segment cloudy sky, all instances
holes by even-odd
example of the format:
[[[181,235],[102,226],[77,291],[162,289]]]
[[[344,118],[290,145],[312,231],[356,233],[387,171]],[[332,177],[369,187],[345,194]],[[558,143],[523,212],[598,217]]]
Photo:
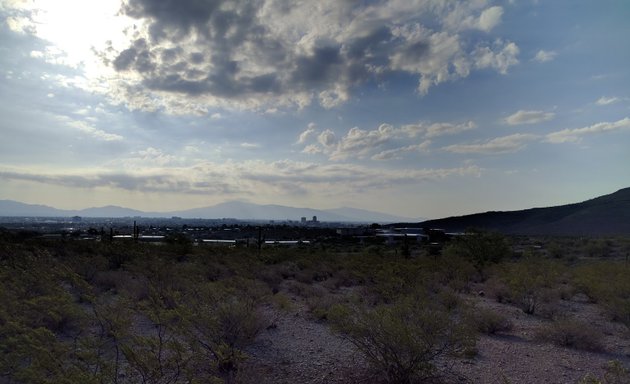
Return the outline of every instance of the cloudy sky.
[[[482,211],[518,209],[580,201],[630,186],[630,3],[625,0],[505,0],[245,0],[0,0],[0,198],[67,208],[81,208],[111,204],[146,210],[177,210],[236,200],[317,208],[356,207],[412,217],[438,217]]]

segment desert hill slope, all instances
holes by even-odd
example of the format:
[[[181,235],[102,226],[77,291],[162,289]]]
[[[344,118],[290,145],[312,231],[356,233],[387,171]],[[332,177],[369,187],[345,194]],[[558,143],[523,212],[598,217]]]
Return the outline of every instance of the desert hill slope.
[[[510,234],[553,235],[617,235],[630,234],[630,188],[625,188],[616,192],[578,203],[559,206],[512,211],[493,211],[482,213],[431,220],[420,223],[421,227],[442,228],[448,231],[462,231],[470,227],[488,229]]]

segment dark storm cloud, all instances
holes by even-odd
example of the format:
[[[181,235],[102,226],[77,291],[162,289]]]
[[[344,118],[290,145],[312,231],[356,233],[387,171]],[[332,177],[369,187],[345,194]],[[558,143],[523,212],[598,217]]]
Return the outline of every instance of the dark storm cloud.
[[[130,48],[123,50],[115,59],[113,63],[115,69],[119,71],[133,69],[138,72],[143,73],[152,72],[156,67],[156,59],[155,54],[148,49],[148,45],[145,39],[137,39]]]
[[[387,56],[387,45],[393,38],[390,28],[387,26],[379,26],[365,36],[354,39],[347,44],[346,50],[348,58],[356,60],[361,60],[367,57],[371,58],[382,59]]]
[[[179,47],[175,48],[173,48],[165,49],[161,50],[160,55],[161,53],[161,60],[165,63],[170,63],[174,61],[179,58],[182,53],[182,49]],[[194,62],[196,61],[192,60],[190,61]]]
[[[116,58],[113,63],[115,69],[119,71],[125,70],[129,69],[134,62],[137,56],[137,51],[133,48],[128,48],[121,52]]]
[[[296,59],[296,67],[292,77],[292,81],[308,86],[312,86],[330,81],[334,77],[338,74],[337,66],[341,63],[341,59],[338,47],[324,47],[315,49],[312,55],[300,57]]]
[[[123,5],[122,9],[123,13],[135,18],[149,18],[154,20],[151,27],[151,35],[155,40],[165,36],[164,31],[168,29],[173,29],[184,35],[194,28],[198,28],[207,23],[223,1],[201,0],[129,0]]]
[[[412,61],[416,61],[421,60],[424,56],[428,54],[430,47],[429,43],[422,41],[418,41],[410,44],[402,50],[402,54],[406,60]]]
[[[263,64],[282,59],[285,55],[281,44],[265,38],[266,32],[254,19],[256,11],[253,2],[195,1],[130,0],[123,6],[122,11],[131,17],[150,20],[149,34],[150,38],[148,42],[134,42],[132,46],[119,53],[113,63],[115,69],[119,71],[131,70],[141,74],[142,84],[149,89],[154,90],[187,94],[192,96],[206,94],[229,98],[234,98],[244,94],[273,93],[280,92],[281,86],[276,73],[243,74],[239,61],[233,59],[236,51],[244,44],[252,44],[256,52],[248,52]],[[176,43],[182,39],[191,37],[195,40],[195,52],[187,52],[181,48],[165,48],[160,44],[164,39]],[[221,6],[229,3],[228,7]]]
[[[166,91],[196,95],[205,93],[209,91],[209,87],[207,81],[192,81],[184,79],[183,77],[177,74],[174,74],[163,77],[145,79],[144,83],[148,88]]]
[[[465,69],[453,74],[452,62],[457,56],[461,69],[471,65],[464,62],[458,35],[460,26],[450,31],[431,30],[421,27],[427,11],[421,7],[406,14],[391,13],[386,2],[324,2],[318,7],[312,3],[275,0],[125,0],[121,12],[142,21],[146,29],[133,32],[137,36],[145,35],[146,39],[137,39],[111,60],[116,71],[137,74],[136,81],[149,90],[197,96],[205,95],[237,101],[269,96],[306,98],[319,97],[324,106],[331,106],[347,98],[352,87],[401,70],[414,74],[424,81],[424,91],[432,84],[467,75]],[[479,12],[480,6],[461,6],[469,12]],[[359,18],[363,11],[372,18],[364,22]],[[438,8],[445,13],[434,18],[445,17],[450,8]],[[445,28],[446,23],[434,23],[437,28]],[[433,44],[441,44],[434,51]],[[433,34],[441,36],[432,40]]]
[[[202,64],[205,58],[205,54],[201,52],[195,52],[190,54],[190,62],[196,64]]]

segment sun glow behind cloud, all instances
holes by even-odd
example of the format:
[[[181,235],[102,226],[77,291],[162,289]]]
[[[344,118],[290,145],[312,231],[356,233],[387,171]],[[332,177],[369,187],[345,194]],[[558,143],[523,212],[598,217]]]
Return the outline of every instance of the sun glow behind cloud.
[[[138,0],[90,2],[74,0],[52,1],[39,0],[32,3],[13,1],[8,5],[19,11],[10,24],[12,29],[33,33],[53,44],[44,52],[33,52],[49,61],[82,68],[93,90],[108,93],[113,101],[134,109],[186,114],[205,114],[209,107],[226,107],[242,109],[301,108],[316,103],[326,108],[335,108],[349,101],[355,87],[375,80],[381,82],[393,73],[401,71],[417,78],[417,92],[424,95],[439,84],[467,77],[474,70],[493,69],[504,75],[518,62],[519,47],[513,42],[489,36],[501,22],[503,7],[480,2],[431,3],[423,1],[387,3],[376,3],[371,6],[354,6],[334,1],[322,1],[316,5],[301,1],[289,6],[274,0],[254,2],[163,2],[152,0]],[[434,18],[439,22],[429,28],[421,20],[428,17]],[[172,94],[186,95],[188,100],[184,102]],[[463,35],[476,36],[473,41]]]
[[[104,66],[96,60],[94,51],[101,49],[106,41],[111,41],[114,46],[122,46],[127,41],[124,31],[133,27],[134,20],[120,13],[120,1],[112,0],[86,1],[75,0],[34,0],[29,2],[23,1],[8,2],[24,11],[29,17],[20,17],[12,29],[31,30],[40,38],[49,42],[65,55],[68,65],[81,66],[88,72],[97,68],[102,71]]]

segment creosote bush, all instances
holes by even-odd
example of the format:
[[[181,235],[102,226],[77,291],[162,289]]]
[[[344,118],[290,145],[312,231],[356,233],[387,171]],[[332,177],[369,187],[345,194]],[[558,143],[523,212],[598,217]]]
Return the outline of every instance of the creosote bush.
[[[599,351],[603,350],[602,336],[599,330],[592,325],[572,319],[563,319],[554,321],[540,329],[537,334],[537,338],[543,341],[547,341],[559,346],[572,348],[580,350],[595,351]]]
[[[35,239],[25,243],[0,243],[0,279],[3,284],[0,294],[0,382],[15,383],[116,383],[120,384],[151,383],[233,382],[246,355],[243,350],[266,324],[258,308],[272,290],[262,281],[253,279],[260,263],[244,251],[236,257],[227,248],[223,254],[209,249],[193,248],[182,259],[179,247],[140,244],[40,242]]]
[[[472,317],[477,330],[482,333],[492,335],[498,333],[511,331],[513,327],[513,323],[507,317],[489,309],[476,308]]]
[[[517,262],[513,262],[505,265],[495,271],[501,281],[508,289],[508,300],[516,304],[527,314],[534,314],[538,312],[543,304],[550,302],[554,299],[554,295],[553,288],[558,285],[562,270],[561,265],[556,261],[539,258],[531,256]]]
[[[249,345],[268,324],[261,309],[291,311],[306,304],[312,320],[325,322],[353,343],[375,370],[389,383],[428,382],[445,374],[443,359],[472,355],[478,332],[490,334],[510,331],[510,321],[492,310],[466,309],[460,295],[485,282],[484,293],[521,306],[526,313],[544,314],[544,304],[564,292],[564,299],[571,299],[574,292],[585,293],[615,319],[630,325],[630,277],[624,264],[598,260],[572,267],[573,277],[569,282],[564,279],[567,257],[544,259],[544,251],[506,263],[509,252],[506,237],[477,231],[448,245],[439,258],[413,251],[408,259],[402,252],[381,245],[293,249],[265,249],[192,247],[185,239],[160,246],[137,243],[59,241],[46,242],[32,238],[7,240],[0,237],[0,383],[156,383],[235,383],[243,373]],[[541,339],[572,348],[598,350],[598,337],[589,338],[588,325],[557,321],[541,330]],[[627,369],[618,366],[597,383],[628,383]]]
[[[603,378],[601,379],[589,373],[582,378],[577,384],[630,384],[630,370],[623,365],[619,360],[613,360],[608,362],[605,368],[605,373]]]
[[[602,306],[612,319],[630,327],[630,267],[620,262],[606,261],[602,261],[589,264],[581,265],[573,270],[573,280],[577,291],[584,293],[593,301]]]
[[[436,301],[425,297],[405,297],[389,304],[380,304],[373,308],[358,306],[337,306],[329,311],[328,317],[336,330],[346,337],[362,353],[373,368],[382,374],[387,382],[404,384],[417,383],[436,378],[445,373],[439,370],[436,361],[445,356],[462,353],[473,348],[475,343],[474,331],[463,320],[463,315],[456,310],[449,310]]]

